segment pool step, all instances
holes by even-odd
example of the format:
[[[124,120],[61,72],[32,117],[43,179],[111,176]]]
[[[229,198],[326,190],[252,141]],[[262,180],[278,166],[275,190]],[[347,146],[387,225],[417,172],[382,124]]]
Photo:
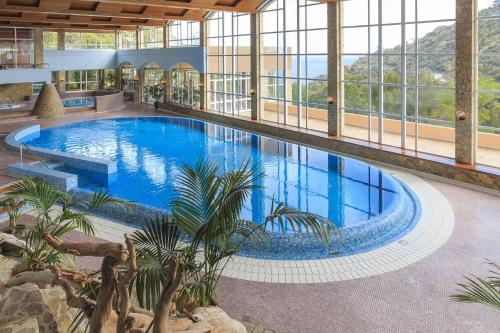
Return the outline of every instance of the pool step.
[[[48,161],[44,161],[45,165],[50,169],[56,169],[61,167],[64,166],[64,162],[52,160],[46,160]],[[36,165],[44,166],[41,162],[37,162]]]

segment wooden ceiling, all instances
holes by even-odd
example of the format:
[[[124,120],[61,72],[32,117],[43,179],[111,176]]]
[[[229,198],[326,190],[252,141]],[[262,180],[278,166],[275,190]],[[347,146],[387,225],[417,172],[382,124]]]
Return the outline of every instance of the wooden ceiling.
[[[144,26],[163,26],[167,20],[189,20],[200,21],[206,13],[211,10],[245,12],[251,13],[256,11],[262,0],[144,0],[140,1],[134,0],[107,0],[101,1],[79,0],[0,0],[0,26],[29,26],[42,27],[49,30],[55,29],[88,30],[134,30]]]

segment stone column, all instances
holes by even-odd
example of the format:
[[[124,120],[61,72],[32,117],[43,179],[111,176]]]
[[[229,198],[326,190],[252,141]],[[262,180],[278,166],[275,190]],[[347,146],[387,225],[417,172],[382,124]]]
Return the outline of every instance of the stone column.
[[[340,8],[341,4],[338,0],[337,2],[330,2],[327,4],[328,20],[327,38],[328,52],[328,94],[327,98],[328,108],[328,136],[340,136],[341,132],[341,110],[339,100],[340,95],[341,97],[341,77],[340,60],[341,46],[342,44],[340,27],[341,21],[341,12]]]
[[[250,32],[251,34],[251,44],[250,48],[251,58],[251,76],[250,83],[251,105],[251,120],[258,120],[260,117],[260,61],[259,53],[260,49],[260,18],[258,13],[254,13],[250,15],[251,23],[251,28]]]
[[[36,68],[43,68],[43,30],[39,28],[35,28],[34,31],[34,64]]]
[[[474,86],[476,81],[476,59],[475,55],[476,29],[474,18],[476,14],[476,6],[475,1],[469,0],[456,0],[456,91],[455,95],[456,103],[455,154],[456,161],[462,163],[471,164],[475,163],[476,133],[475,129],[477,116],[476,109]]]
[[[137,72],[138,81],[137,82],[137,92],[138,102],[141,103],[143,102],[144,90],[144,70],[142,69],[138,69]]]
[[[115,89],[118,90],[122,90],[121,73],[121,67],[119,67],[114,69],[115,73]]]
[[[59,93],[67,91],[66,90],[65,71],[59,71],[55,72],[55,81],[57,89]],[[58,31],[57,34],[57,49],[60,50],[65,50],[65,32],[63,31]]]
[[[164,101],[165,103],[169,103],[170,102],[171,78],[171,71],[164,71]]]

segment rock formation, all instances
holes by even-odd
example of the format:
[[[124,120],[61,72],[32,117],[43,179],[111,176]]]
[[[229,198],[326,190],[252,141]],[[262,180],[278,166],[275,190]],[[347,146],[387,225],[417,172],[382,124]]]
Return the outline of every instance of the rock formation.
[[[37,99],[32,111],[32,114],[38,116],[36,117],[40,119],[49,118],[57,118],[64,117],[65,110],[58,93],[53,83],[45,83]]]

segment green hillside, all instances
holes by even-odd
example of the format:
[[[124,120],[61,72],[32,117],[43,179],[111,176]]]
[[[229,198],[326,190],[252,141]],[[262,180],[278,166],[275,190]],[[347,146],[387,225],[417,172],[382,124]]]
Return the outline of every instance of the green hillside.
[[[455,25],[443,25],[435,29],[418,40],[419,53],[436,53],[445,55],[419,56],[419,84],[430,88],[420,88],[418,99],[420,117],[428,118],[429,122],[444,125],[453,123],[455,117],[454,94],[455,59],[453,55],[455,50]],[[496,20],[483,20],[479,28],[479,54],[493,54],[497,56],[480,56],[478,67],[479,73],[479,89],[500,91],[500,22]],[[500,93],[479,92],[479,125],[500,129]],[[372,91],[368,92],[367,86],[362,84],[345,84],[345,104],[347,108],[368,110],[368,94],[371,93],[372,110],[376,110],[378,103],[378,87],[372,87]],[[400,83],[400,52],[400,46],[384,50],[384,83]],[[401,112],[400,97],[401,90],[397,87],[385,87],[384,92],[384,110],[389,117],[398,118]],[[361,57],[351,65],[343,67],[345,80],[354,81],[367,81],[368,71],[368,57]],[[415,84],[415,58],[407,55],[407,84]],[[407,115],[415,115],[416,99],[414,89],[409,88],[407,95]],[[491,16],[500,11],[500,0],[496,0],[492,6],[479,12],[481,16]],[[375,55],[372,59],[372,81],[377,81],[377,58]],[[415,53],[415,43],[407,43],[406,48],[408,53]],[[437,89],[432,86],[438,86],[449,89]]]

